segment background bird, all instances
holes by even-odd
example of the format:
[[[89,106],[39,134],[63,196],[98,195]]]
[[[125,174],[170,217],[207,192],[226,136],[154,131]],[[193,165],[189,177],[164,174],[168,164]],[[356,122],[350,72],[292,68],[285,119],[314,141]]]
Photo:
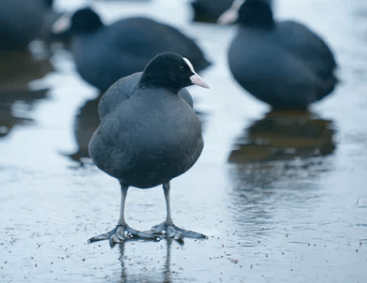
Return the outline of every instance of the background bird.
[[[333,91],[338,81],[334,73],[337,65],[332,52],[322,38],[303,25],[294,21],[284,21],[278,22],[273,19],[272,11],[266,2],[259,0],[247,0],[240,7],[238,11],[238,31],[229,48],[228,55],[229,67],[236,81],[250,93],[257,98],[269,104],[276,109],[305,109],[312,103],[320,100]]]
[[[72,50],[77,69],[83,79],[103,92],[121,77],[127,76],[133,73],[142,71],[148,62],[155,56],[163,52],[176,52],[189,59],[198,71],[203,70],[211,64],[205,57],[203,53],[194,40],[186,36],[178,30],[168,25],[143,17],[137,17],[122,19],[110,25],[104,25],[98,15],[90,8],[84,8],[75,12],[71,19],[71,24],[63,19],[55,24],[54,29],[57,32],[64,32],[70,26],[69,33],[72,33]]]

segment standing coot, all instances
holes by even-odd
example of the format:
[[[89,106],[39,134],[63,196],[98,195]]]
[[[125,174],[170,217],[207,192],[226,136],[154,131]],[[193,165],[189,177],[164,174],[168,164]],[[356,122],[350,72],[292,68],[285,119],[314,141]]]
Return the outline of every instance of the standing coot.
[[[275,22],[269,5],[262,0],[247,0],[240,7],[238,13],[239,30],[229,48],[228,56],[230,69],[234,77],[240,85],[257,98],[269,104],[275,109],[294,109],[303,110],[312,103],[320,100],[334,90],[338,81],[334,74],[337,65],[331,50],[321,38],[302,24],[291,21]]]
[[[89,143],[89,153],[97,167],[120,181],[122,195],[120,219],[115,229],[105,234],[91,238],[90,242],[110,239],[111,245],[132,237],[150,239],[165,233],[166,237],[180,240],[184,237],[205,238],[202,234],[184,230],[175,226],[171,220],[169,195],[170,187],[170,180],[184,173],[196,162],[203,148],[203,141],[200,122],[191,105],[192,101],[188,92],[183,92],[183,98],[177,94],[184,87],[194,84],[208,88],[203,79],[196,74],[189,60],[175,53],[162,53],[154,58],[146,67],[142,74],[135,74],[121,79],[109,88],[102,98],[99,107],[101,122]],[[132,186],[144,189],[150,188],[161,184],[163,185],[167,208],[167,217],[165,222],[152,228],[150,232],[140,232],[129,227],[124,220],[124,205],[128,187]]]
[[[127,76],[133,73],[142,71],[148,62],[155,56],[163,52],[176,52],[189,59],[198,71],[202,70],[211,65],[205,58],[203,53],[194,41],[186,36],[176,29],[172,27],[147,18],[139,17],[128,18],[117,21],[111,25],[105,26],[98,15],[91,8],[84,8],[75,12],[68,24],[65,20],[61,20],[55,24],[54,28],[55,32],[60,32],[70,26],[69,33],[72,33],[72,49],[78,72],[87,82],[103,91],[104,91],[121,77]]]

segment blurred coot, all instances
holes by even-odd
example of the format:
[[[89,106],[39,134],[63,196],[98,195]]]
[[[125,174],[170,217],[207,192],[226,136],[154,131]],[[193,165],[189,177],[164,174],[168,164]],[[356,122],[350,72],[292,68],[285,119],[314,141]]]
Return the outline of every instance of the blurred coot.
[[[43,10],[44,8],[41,2],[37,0],[13,0],[11,1],[0,1],[0,35],[1,49],[5,50],[18,49],[25,49],[31,40],[32,41],[38,34],[42,27],[43,15]]]
[[[334,74],[337,65],[332,52],[324,41],[316,34],[302,24],[292,21],[286,21],[278,22],[274,21],[272,12],[268,4],[260,0],[248,0],[241,5],[238,14],[238,21],[239,27],[238,32],[231,44],[228,53],[229,66],[234,77],[240,85],[257,98],[269,104],[275,109],[295,109],[302,110],[306,108],[312,103],[322,99],[333,91],[338,81]]]
[[[26,49],[29,43],[36,38],[47,39],[50,33],[51,21],[55,21],[58,16],[52,9],[53,0],[12,0],[10,1],[0,1],[0,48],[3,50],[9,50]]]
[[[102,91],[104,91],[120,78],[143,70],[147,63],[156,55],[163,52],[176,52],[189,59],[198,71],[202,70],[210,65],[203,53],[194,40],[186,36],[176,29],[168,25],[143,17],[136,17],[123,19],[107,26],[103,24],[97,13],[90,8],[84,8],[75,12],[71,19],[70,27],[69,31],[72,35],[72,49],[78,71],[84,80]],[[54,27],[55,31],[65,30],[69,24],[60,20]]]

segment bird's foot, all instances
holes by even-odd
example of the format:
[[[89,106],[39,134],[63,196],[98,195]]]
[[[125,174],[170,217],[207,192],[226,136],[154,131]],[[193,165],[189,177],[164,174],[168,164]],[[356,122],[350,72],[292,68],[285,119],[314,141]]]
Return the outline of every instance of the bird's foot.
[[[115,246],[117,243],[121,243],[121,242],[133,239],[152,240],[158,241],[161,239],[151,231],[145,231],[143,232],[133,229],[126,225],[117,225],[114,229],[106,233],[93,237],[88,240],[89,243],[105,240],[109,240],[110,244],[111,247]]]
[[[206,235],[192,231],[188,230],[185,230],[176,226],[172,223],[168,224],[165,222],[162,223],[152,227],[152,229],[151,229],[155,235],[158,235],[167,238],[171,238],[178,241],[182,243],[184,238],[184,237],[200,239],[205,239],[209,238]]]

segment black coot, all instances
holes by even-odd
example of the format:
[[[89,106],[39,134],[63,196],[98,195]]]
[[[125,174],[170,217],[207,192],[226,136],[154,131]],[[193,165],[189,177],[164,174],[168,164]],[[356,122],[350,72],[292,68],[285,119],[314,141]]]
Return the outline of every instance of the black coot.
[[[312,103],[321,99],[333,91],[338,81],[334,74],[337,65],[332,52],[324,41],[317,35],[302,24],[292,21],[275,22],[269,5],[263,1],[257,0],[248,0],[241,5],[238,14],[239,30],[229,48],[228,56],[230,69],[234,77],[240,85],[257,98],[269,104],[275,109],[295,109],[302,110],[306,108]]]
[[[171,219],[169,198],[170,180],[184,173],[196,162],[203,148],[203,141],[200,122],[192,107],[192,101],[189,93],[185,91],[179,97],[178,92],[183,88],[193,84],[208,88],[202,78],[196,74],[190,62],[185,58],[175,53],[162,53],[154,58],[146,67],[142,74],[135,74],[121,79],[109,88],[102,98],[99,107],[101,122],[89,143],[89,152],[92,159],[99,169],[120,180],[122,195],[120,219],[115,229],[105,234],[91,238],[90,242],[109,239],[112,245],[130,237],[150,239],[163,234],[168,237],[180,240],[184,237],[205,238],[202,234],[184,230],[175,226]],[[140,232],[129,227],[124,220],[124,205],[128,187],[132,186],[143,189],[151,188],[163,184],[167,208],[167,217],[165,222],[152,228],[150,232]]]
[[[201,50],[193,40],[172,27],[147,18],[139,17],[128,18],[120,20],[110,25],[105,26],[98,15],[91,8],[84,8],[75,12],[71,19],[71,25],[69,31],[72,35],[72,49],[78,72],[87,82],[103,91],[104,91],[120,78],[136,72],[141,72],[149,61],[155,56],[163,52],[176,52],[189,59],[192,63],[197,71],[203,70],[210,65]],[[55,24],[54,29],[56,32],[62,31],[68,26],[67,22],[61,20]]]

